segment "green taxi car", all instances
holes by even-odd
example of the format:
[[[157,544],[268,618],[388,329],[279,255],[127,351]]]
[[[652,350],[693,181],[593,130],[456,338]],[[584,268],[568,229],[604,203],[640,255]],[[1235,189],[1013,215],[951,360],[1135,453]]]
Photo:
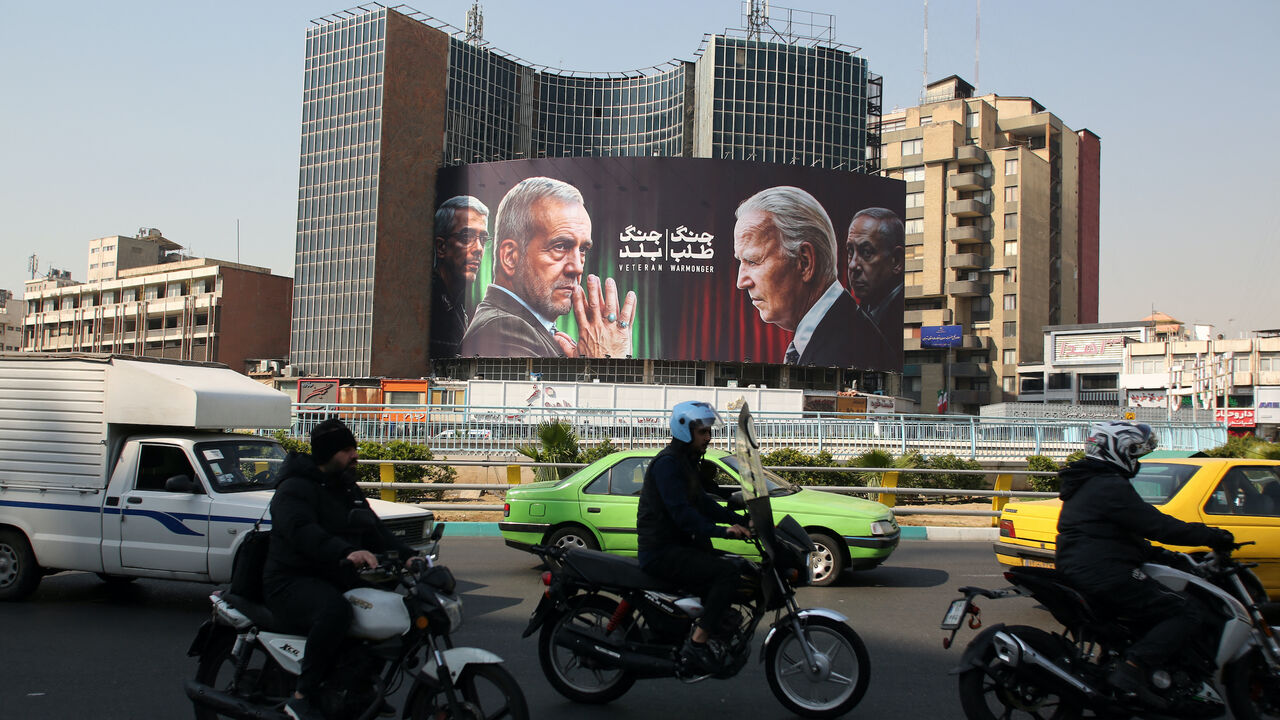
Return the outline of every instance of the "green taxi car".
[[[615,452],[560,480],[537,482],[509,488],[499,528],[508,546],[523,548],[536,544],[584,547],[634,557],[637,553],[636,513],[645,471],[660,449]],[[816,547],[812,559],[813,585],[831,585],[845,569],[868,569],[883,563],[899,544],[900,531],[892,510],[878,502],[840,494],[801,488],[766,470],[775,521],[789,514],[808,532]],[[738,485],[737,459],[721,450],[709,450],[705,457],[719,468],[718,485]],[[749,557],[756,556],[755,547],[746,541],[716,539],[715,547]]]

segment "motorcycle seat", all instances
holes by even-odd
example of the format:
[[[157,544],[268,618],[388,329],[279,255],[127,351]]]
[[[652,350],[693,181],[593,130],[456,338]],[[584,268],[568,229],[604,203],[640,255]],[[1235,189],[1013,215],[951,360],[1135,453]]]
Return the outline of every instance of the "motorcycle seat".
[[[593,550],[573,549],[568,552],[563,561],[565,569],[575,575],[601,585],[631,589],[646,589],[664,592],[676,592],[680,589],[673,584],[644,572],[636,559]]]
[[[228,593],[222,596],[227,603],[250,619],[259,630],[291,634],[305,633],[307,629],[277,618],[271,610],[264,605],[252,601],[236,594]]]

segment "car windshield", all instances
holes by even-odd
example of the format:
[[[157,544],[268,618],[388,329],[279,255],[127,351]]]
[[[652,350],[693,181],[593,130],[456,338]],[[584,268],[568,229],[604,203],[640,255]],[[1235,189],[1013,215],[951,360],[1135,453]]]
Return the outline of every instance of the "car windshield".
[[[246,436],[243,440],[225,440],[196,443],[195,448],[196,454],[215,491],[221,493],[230,493],[274,489],[279,479],[279,472],[286,455],[284,449],[274,441]]]
[[[1144,502],[1154,505],[1161,505],[1168,502],[1200,468],[1200,466],[1174,463],[1141,462],[1138,473],[1129,481]]]
[[[764,473],[770,496],[775,497],[793,494],[799,491],[800,487],[789,482],[770,470],[765,469]],[[726,455],[719,460],[728,467],[736,474],[740,474],[739,466],[737,458],[731,455]]]

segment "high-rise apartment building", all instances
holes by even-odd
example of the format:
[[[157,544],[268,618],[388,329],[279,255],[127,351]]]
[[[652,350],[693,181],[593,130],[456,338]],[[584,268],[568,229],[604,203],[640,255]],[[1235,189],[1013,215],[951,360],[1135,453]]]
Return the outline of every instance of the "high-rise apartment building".
[[[881,83],[855,49],[822,38],[802,43],[750,32],[709,35],[696,61],[674,61],[637,71],[594,74],[564,71],[524,62],[421,13],[371,4],[316,20],[307,32],[297,238],[290,362],[305,374],[342,377],[417,376],[428,373],[429,291],[436,170],[439,166],[545,157],[670,156],[750,160],[859,172],[875,172]]]
[[[1099,137],[1088,130],[1074,131],[1030,97],[973,96],[973,87],[955,75],[928,86],[924,104],[882,116],[882,174],[907,182],[903,394],[919,400],[923,411],[931,411],[939,391],[948,391],[951,411],[976,412],[980,405],[1016,399],[1018,362],[1043,360],[1043,326],[1097,322],[1098,254]],[[961,344],[948,350],[921,346],[921,326],[961,325]]]

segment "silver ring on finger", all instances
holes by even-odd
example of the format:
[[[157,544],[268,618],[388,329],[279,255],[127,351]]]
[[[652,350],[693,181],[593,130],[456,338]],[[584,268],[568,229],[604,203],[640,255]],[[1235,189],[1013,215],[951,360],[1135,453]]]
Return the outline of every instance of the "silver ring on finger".
[[[616,313],[610,313],[606,316],[606,320],[611,323],[612,323],[617,321],[617,317]]]
[[[628,328],[629,328],[630,324],[626,321],[624,320],[618,322],[619,327],[624,330]]]

